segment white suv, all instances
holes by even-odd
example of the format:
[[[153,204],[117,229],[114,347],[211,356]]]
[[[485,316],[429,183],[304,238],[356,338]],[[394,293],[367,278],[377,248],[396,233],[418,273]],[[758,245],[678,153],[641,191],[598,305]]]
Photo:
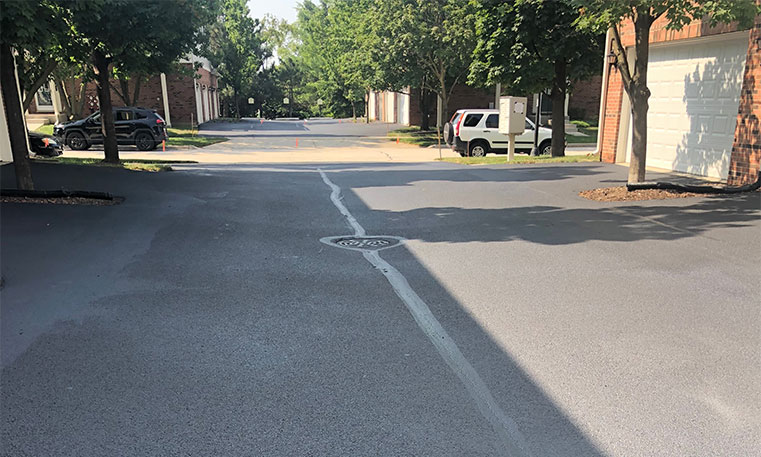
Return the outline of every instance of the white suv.
[[[508,144],[508,136],[498,132],[499,118],[499,111],[494,109],[465,109],[458,110],[444,127],[444,138],[454,151],[463,156],[484,156],[490,152],[503,154],[507,152]],[[529,153],[533,149],[534,135],[534,123],[526,118],[526,128],[522,134],[516,136],[516,150]],[[551,140],[552,132],[549,128],[539,127],[538,152],[539,155],[550,154],[551,150]]]

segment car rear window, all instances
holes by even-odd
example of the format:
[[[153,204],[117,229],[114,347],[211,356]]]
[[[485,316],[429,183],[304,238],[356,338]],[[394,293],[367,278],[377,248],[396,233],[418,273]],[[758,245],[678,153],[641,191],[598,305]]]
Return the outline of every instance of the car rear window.
[[[467,114],[463,122],[463,126],[466,127],[475,127],[479,123],[483,116],[483,114],[478,113],[480,114]]]
[[[132,120],[134,119],[134,115],[133,111],[129,110],[117,110],[116,113],[116,121],[127,121]]]
[[[147,118],[148,114],[148,112],[146,111],[136,111],[136,119],[143,119]]]
[[[451,120],[452,125],[453,124],[457,124],[458,121],[462,115],[462,113],[458,112],[456,112],[453,116]]]
[[[487,117],[486,122],[486,128],[498,128],[499,126],[499,115],[497,114],[491,114]]]

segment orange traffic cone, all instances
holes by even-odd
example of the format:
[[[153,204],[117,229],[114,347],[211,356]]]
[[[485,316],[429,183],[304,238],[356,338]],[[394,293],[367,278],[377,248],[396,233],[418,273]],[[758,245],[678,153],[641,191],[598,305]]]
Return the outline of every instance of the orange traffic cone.
[[[166,147],[165,140],[162,140],[162,151],[164,152],[166,151]]]

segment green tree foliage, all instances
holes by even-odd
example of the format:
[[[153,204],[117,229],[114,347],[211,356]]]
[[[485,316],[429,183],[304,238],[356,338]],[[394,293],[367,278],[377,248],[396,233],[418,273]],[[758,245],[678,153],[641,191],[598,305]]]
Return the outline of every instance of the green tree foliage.
[[[370,39],[366,23],[372,2],[368,0],[321,0],[319,4],[306,0],[299,8],[295,32],[298,39],[298,58],[309,78],[313,82],[311,86],[326,103],[328,110],[339,115],[349,112],[354,117],[363,110],[365,102],[365,96],[372,85],[372,56],[366,41]]]
[[[761,13],[761,5],[752,0],[573,0],[573,3],[583,12],[578,22],[580,28],[600,31],[611,30],[613,35],[612,50],[616,57],[616,63],[632,106],[632,154],[628,179],[630,183],[645,181],[645,173],[647,141],[647,112],[649,108],[648,100],[651,94],[647,84],[647,74],[649,50],[649,35],[651,26],[658,18],[665,17],[668,21],[668,28],[678,30],[695,20],[703,19],[710,25],[738,21],[741,28],[747,28],[752,24],[755,16]],[[634,26],[635,40],[633,60],[627,53],[621,41],[621,25],[629,20]]]
[[[28,154],[25,123],[23,115],[22,101],[19,96],[17,88],[19,82],[16,77],[16,66],[21,67],[21,73],[32,75],[21,81],[20,85],[27,94],[33,87],[31,80],[48,80],[42,73],[52,71],[42,58],[42,50],[56,45],[58,35],[53,31],[60,31],[64,24],[57,20],[60,16],[60,9],[55,2],[48,0],[30,2],[22,1],[0,1],[0,81],[9,131],[17,185],[18,189],[33,189],[34,185],[28,160]],[[34,64],[24,65],[24,55],[32,55]]]
[[[208,26],[217,14],[216,0],[168,0],[136,3],[129,0],[81,0],[77,2],[59,0],[61,5],[70,9],[72,33],[85,44],[86,53],[77,57],[79,61],[89,63],[96,78],[104,139],[105,161],[118,163],[119,157],[115,132],[109,82],[114,66],[124,69],[160,72],[182,57],[196,50],[203,36],[204,27]]]
[[[475,4],[460,0],[385,0],[377,3],[373,11],[374,29],[380,38],[376,45],[380,65],[376,72],[377,78],[393,89],[400,86],[424,87],[436,93],[441,100],[443,119],[448,119],[451,114],[448,107],[451,94],[455,86],[466,81],[476,40],[474,30],[475,14]]]
[[[223,108],[227,115],[240,118],[245,107],[243,102],[253,91],[253,85],[265,59],[271,55],[261,39],[261,25],[258,20],[251,18],[245,0],[223,0],[221,13],[211,28],[209,42],[206,53],[212,63],[217,69],[221,78]]]
[[[566,95],[570,84],[599,70],[602,58],[603,36],[595,30],[578,30],[575,24],[579,17],[579,10],[569,3],[557,0],[515,0],[506,2],[494,0],[473,1],[477,8],[476,32],[478,40],[470,70],[469,82],[483,85],[501,83],[506,89],[516,93],[536,93],[550,88],[553,105],[552,121],[552,156],[563,156],[565,147],[564,108]]]

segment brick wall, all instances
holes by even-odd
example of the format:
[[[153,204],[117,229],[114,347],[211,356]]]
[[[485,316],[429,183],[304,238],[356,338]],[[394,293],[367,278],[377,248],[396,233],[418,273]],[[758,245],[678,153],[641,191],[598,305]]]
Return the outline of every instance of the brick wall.
[[[167,93],[171,122],[175,126],[187,126],[198,124],[198,117],[196,111],[196,107],[194,81],[193,77],[178,73],[166,75],[167,85]]]
[[[422,122],[422,113],[420,109],[420,89],[412,89],[410,95],[409,118],[410,125],[420,126]],[[430,128],[435,128],[436,124],[436,116],[437,98],[434,93],[428,93],[428,119]]]
[[[615,67],[611,67],[609,74],[605,115],[605,125],[603,129],[601,144],[601,159],[605,162],[615,162],[621,116],[622,97],[626,96],[620,74]],[[735,32],[739,29],[736,24],[722,24],[712,27],[701,21],[696,21],[677,31],[667,29],[668,21],[664,18],[660,18],[651,25],[650,36],[650,43],[654,43],[671,41],[715,35],[723,33]],[[635,41],[634,28],[630,20],[622,26],[621,33],[622,43],[626,46],[633,46]],[[758,90],[758,77],[749,79],[749,74],[746,68],[746,75],[743,87],[743,95],[748,89],[755,94]],[[742,161],[743,154],[740,150],[746,151],[745,147],[739,147],[738,152],[738,160]],[[755,170],[758,170],[758,153],[756,152],[756,166]],[[743,174],[741,163],[737,173]],[[749,50],[749,60],[751,55],[753,41]],[[748,102],[747,107],[752,107],[753,100]],[[751,70],[750,74],[751,78],[755,74]],[[749,134],[752,135],[752,129],[748,129]],[[751,160],[754,154],[750,154]],[[756,47],[756,58],[758,52]],[[756,27],[758,27],[758,17]]]
[[[624,90],[623,81],[619,71],[613,65],[610,69],[608,77],[608,84],[606,92],[606,107],[604,115],[605,117],[601,142],[601,160],[605,162],[614,163],[616,158],[616,150],[618,141],[623,97],[627,96]]]
[[[211,89],[207,94],[209,108],[216,104],[216,97],[214,93],[217,89],[217,77],[204,68],[199,68],[196,73],[200,78],[195,79],[191,76],[179,73],[166,75],[168,101],[171,121],[173,125],[188,126],[192,123],[197,126],[198,120],[195,97],[195,83],[202,84]],[[142,82],[136,106],[152,109],[165,117],[160,75],[155,75]],[[95,82],[90,82],[87,87],[85,95],[86,99],[85,107],[83,111],[84,116],[91,114],[99,109]],[[113,106],[125,106],[124,101],[112,87],[111,94]],[[67,92],[75,91],[74,83],[67,83]],[[130,81],[129,86],[130,94],[134,93],[134,81]],[[218,109],[212,109],[211,113],[215,116],[219,113]],[[190,64],[185,64],[186,68],[190,68]]]
[[[595,75],[586,79],[576,82],[572,88],[569,99],[569,116],[573,112],[578,112],[582,114],[578,117],[587,120],[597,119],[599,115],[602,84],[602,75]],[[576,117],[571,116],[573,120]]]
[[[489,104],[495,102],[495,95],[494,88],[488,90],[462,85],[458,85],[453,90],[448,103],[448,112],[445,113],[444,120],[448,121],[456,110],[467,108],[489,108]],[[434,103],[434,114],[436,105]]]
[[[761,160],[761,16],[756,18],[755,26],[751,32],[740,102],[737,124],[730,162],[728,185],[740,185],[756,181],[759,176],[759,164]]]

